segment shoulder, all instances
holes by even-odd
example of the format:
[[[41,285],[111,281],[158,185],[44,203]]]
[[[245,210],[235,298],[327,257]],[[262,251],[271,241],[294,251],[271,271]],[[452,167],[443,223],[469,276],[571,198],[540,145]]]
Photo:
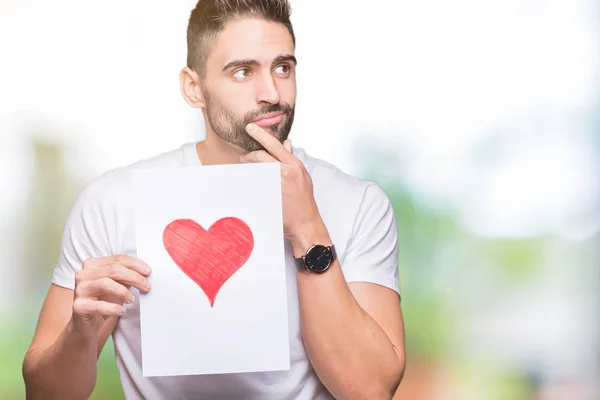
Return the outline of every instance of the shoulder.
[[[184,166],[186,162],[184,148],[187,146],[193,146],[193,143],[186,143],[180,147],[166,151],[156,155],[139,160],[124,166],[119,167],[106,171],[101,178],[105,179],[108,183],[118,190],[130,189],[131,184],[131,175],[134,170],[141,169],[167,168]]]
[[[169,150],[153,156],[136,161],[126,165],[110,169],[89,181],[83,188],[78,196],[75,206],[90,209],[113,207],[122,201],[123,197],[128,197],[131,191],[132,182],[131,180],[132,172],[137,169],[146,169],[183,166],[185,162],[184,157],[184,146],[190,146],[194,143],[187,143],[178,148]]]
[[[389,201],[388,196],[377,182],[352,175],[342,170],[333,164],[324,160],[311,156],[303,148],[294,148],[294,154],[302,161],[312,178],[316,190],[321,191],[326,191],[331,196],[339,197],[343,198],[347,201],[356,201],[360,202],[362,206],[377,203],[383,205]]]

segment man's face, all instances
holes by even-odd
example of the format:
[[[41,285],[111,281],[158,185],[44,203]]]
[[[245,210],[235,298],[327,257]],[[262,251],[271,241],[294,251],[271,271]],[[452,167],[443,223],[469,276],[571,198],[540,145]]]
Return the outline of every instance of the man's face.
[[[210,127],[221,139],[249,151],[262,150],[263,146],[246,133],[245,126],[252,121],[267,130],[282,143],[287,139],[293,123],[296,93],[296,85],[294,49],[292,37],[284,25],[259,19],[243,19],[230,21],[219,35],[207,61],[205,77],[202,81],[201,88],[205,99],[206,113]]]

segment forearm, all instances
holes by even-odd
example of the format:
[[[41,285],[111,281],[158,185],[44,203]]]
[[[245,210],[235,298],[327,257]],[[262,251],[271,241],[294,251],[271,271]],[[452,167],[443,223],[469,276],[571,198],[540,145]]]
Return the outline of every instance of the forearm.
[[[306,350],[313,366],[320,379],[337,399],[391,399],[400,381],[404,367],[403,354],[395,348],[385,332],[368,313],[363,310],[354,297],[345,280],[339,263],[337,259],[325,273],[319,274],[298,272],[297,276],[302,332]],[[295,256],[303,254],[309,246],[315,243],[331,245],[331,240],[324,226],[319,223],[316,228],[293,241]]]
[[[53,344],[45,349],[33,349],[27,355],[23,367],[23,372],[26,388],[27,400],[46,399],[88,399],[95,387],[97,368],[97,337],[82,337],[73,332],[69,323]]]

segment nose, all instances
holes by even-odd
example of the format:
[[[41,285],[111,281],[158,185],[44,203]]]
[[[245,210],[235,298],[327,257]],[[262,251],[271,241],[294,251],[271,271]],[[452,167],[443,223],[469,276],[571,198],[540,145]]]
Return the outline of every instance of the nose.
[[[266,73],[261,76],[261,78],[256,80],[257,82],[257,86],[256,90],[257,96],[257,102],[260,103],[278,104],[280,101],[280,95],[277,87],[276,82],[273,77],[270,73]]]

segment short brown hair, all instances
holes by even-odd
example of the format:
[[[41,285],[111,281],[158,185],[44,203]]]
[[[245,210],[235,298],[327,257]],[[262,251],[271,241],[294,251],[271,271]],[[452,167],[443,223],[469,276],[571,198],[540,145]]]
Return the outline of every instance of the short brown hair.
[[[295,37],[290,19],[291,7],[288,0],[199,0],[190,16],[187,31],[187,66],[205,77],[205,69],[207,60],[218,35],[229,20],[248,17],[263,19],[269,21],[281,23],[286,26],[291,35],[295,46]]]

